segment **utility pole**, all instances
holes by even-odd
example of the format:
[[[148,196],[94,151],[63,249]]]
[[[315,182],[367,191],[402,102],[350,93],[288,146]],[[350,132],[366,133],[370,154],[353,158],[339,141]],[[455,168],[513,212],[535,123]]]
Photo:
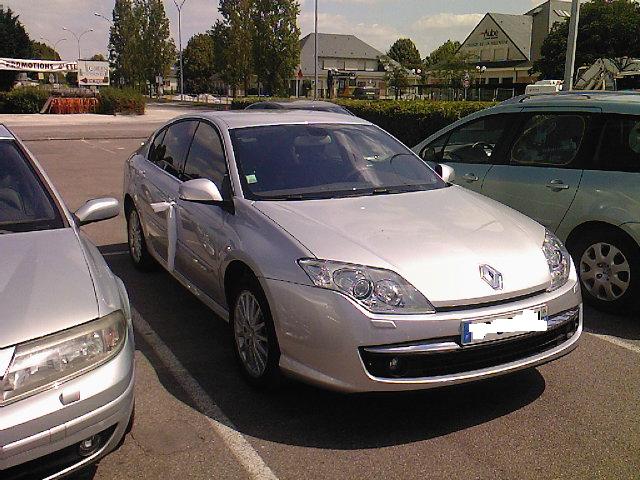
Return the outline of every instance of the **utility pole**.
[[[573,76],[575,65],[575,57],[579,22],[580,0],[572,0],[572,6],[569,31],[567,46],[563,91],[569,91],[573,89]]]
[[[315,0],[314,30],[314,78],[315,76],[314,85],[314,99],[318,99],[318,0]]]
[[[181,10],[187,0],[182,0],[179,5],[178,0],[173,0],[176,7],[178,11],[179,35],[179,52],[180,74],[180,83],[181,101],[184,101],[184,82],[183,59],[183,54],[181,32]]]

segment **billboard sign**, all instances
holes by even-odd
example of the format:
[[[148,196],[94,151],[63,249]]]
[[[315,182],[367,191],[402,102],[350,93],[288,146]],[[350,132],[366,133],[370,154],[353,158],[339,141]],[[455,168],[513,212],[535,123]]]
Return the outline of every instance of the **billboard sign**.
[[[110,84],[109,72],[109,62],[104,61],[100,61],[78,60],[78,84],[81,86],[104,86]]]

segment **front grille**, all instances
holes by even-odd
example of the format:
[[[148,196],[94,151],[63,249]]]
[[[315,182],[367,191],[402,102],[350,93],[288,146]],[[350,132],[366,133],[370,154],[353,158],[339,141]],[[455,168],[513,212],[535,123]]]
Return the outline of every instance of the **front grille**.
[[[573,309],[553,316],[548,321],[549,329],[545,332],[524,335],[508,339],[467,346],[448,351],[421,353],[382,353],[384,347],[394,347],[403,345],[388,345],[378,349],[374,352],[366,350],[372,347],[360,347],[360,354],[367,371],[373,376],[381,378],[410,378],[433,377],[467,372],[501,365],[545,352],[567,341],[579,328],[579,309]],[[455,342],[459,345],[460,337],[437,340]]]
[[[78,444],[75,444],[37,459],[10,468],[5,470],[0,470],[0,478],[3,480],[32,480],[49,477],[56,474],[87,459],[79,454]],[[113,425],[99,434],[100,440],[100,449],[104,446],[111,437],[116,429],[117,425]]]

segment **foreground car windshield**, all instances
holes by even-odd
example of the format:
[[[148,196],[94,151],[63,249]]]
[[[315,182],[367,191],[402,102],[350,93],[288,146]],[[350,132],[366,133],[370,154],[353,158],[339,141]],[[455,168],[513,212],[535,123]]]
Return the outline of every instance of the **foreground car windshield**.
[[[11,142],[2,141],[0,145],[0,233],[40,230],[63,227],[63,222],[58,210],[37,176],[15,145]]]
[[[443,188],[446,184],[431,169],[405,146],[378,128],[367,125],[317,124],[313,125],[278,125],[241,128],[230,131],[237,165],[246,198],[257,200],[293,200],[398,193]]]

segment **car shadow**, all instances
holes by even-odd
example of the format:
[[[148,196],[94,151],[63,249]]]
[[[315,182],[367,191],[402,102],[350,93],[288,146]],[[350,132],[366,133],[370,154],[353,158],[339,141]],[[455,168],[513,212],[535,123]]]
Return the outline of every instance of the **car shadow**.
[[[616,315],[609,313],[599,311],[589,306],[585,306],[584,311],[584,326],[586,331],[593,333],[613,336],[629,340],[640,340],[640,323],[638,320],[638,314]]]
[[[106,257],[112,269],[127,284],[132,306],[153,329],[189,373],[195,379],[241,433],[273,442],[326,449],[348,450],[405,444],[441,436],[477,425],[511,413],[535,401],[545,391],[545,381],[540,373],[533,369],[476,383],[419,392],[347,395],[323,390],[292,381],[276,392],[255,391],[244,382],[236,365],[231,345],[231,334],[227,324],[213,313],[168,274],[160,270],[143,274],[134,269],[126,255],[112,255]],[[199,409],[172,377],[165,364],[150,347],[144,336],[137,334],[137,345],[154,367],[163,386],[177,398],[193,408]]]

